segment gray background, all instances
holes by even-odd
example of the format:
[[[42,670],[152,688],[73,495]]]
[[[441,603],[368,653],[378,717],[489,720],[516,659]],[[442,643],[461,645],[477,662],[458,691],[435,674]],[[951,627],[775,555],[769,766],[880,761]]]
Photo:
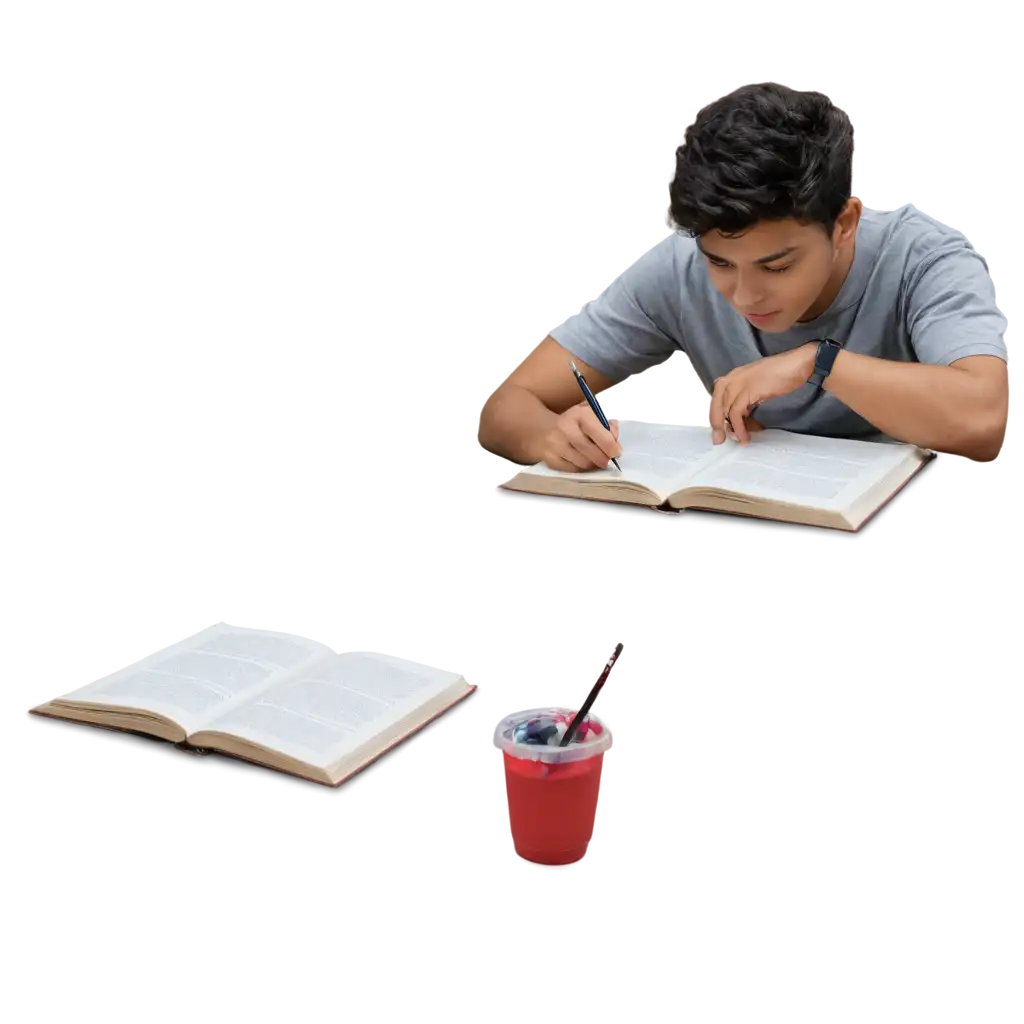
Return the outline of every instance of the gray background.
[[[599,613],[614,605],[633,613],[1014,612],[1024,554],[1012,546],[906,544],[849,549],[760,540],[492,506],[483,485],[496,468],[469,449],[468,414],[478,390],[520,347],[658,229],[670,137],[694,102],[738,77],[1013,76],[1024,19],[1018,12],[784,11],[2,12],[0,16],[0,224],[0,481],[3,701],[6,709],[216,613]],[[0,1020],[414,1020],[446,1020],[522,1020],[514,985],[537,974],[559,980],[543,1011],[566,1020],[1016,1020],[1020,890],[1016,880],[985,878],[520,878],[505,860],[498,804],[308,805],[270,790],[22,730],[6,713],[0,721]],[[970,495],[936,513],[941,525],[992,514]],[[554,897],[580,899],[563,931],[549,909]]]

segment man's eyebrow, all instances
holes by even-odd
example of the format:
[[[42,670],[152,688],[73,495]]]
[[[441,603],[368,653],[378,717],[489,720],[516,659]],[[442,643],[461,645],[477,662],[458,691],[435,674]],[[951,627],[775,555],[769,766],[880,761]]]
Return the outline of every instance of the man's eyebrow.
[[[756,264],[765,264],[773,261],[791,253],[796,250],[797,246],[791,246],[769,255],[759,258],[753,262]],[[722,257],[716,255],[706,250],[698,238],[696,244],[699,251],[710,259],[717,260],[721,262],[729,262]]]

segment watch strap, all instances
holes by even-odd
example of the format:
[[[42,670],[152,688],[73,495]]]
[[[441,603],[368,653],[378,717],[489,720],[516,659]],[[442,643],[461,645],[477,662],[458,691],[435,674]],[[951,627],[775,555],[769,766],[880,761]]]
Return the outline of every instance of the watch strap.
[[[832,368],[841,346],[838,342],[831,339],[824,339],[819,341],[815,358],[813,372],[808,382],[820,391],[823,387],[824,382],[831,372]]]

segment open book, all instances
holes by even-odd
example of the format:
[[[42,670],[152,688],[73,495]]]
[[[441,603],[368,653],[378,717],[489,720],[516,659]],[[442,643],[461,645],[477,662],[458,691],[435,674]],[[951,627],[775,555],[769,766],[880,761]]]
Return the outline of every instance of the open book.
[[[459,675],[385,655],[370,653],[337,654],[322,644],[289,634],[247,629],[221,623],[95,682],[32,709],[32,713],[151,735],[199,752],[217,751],[335,787],[477,689]]]
[[[670,510],[697,508],[851,531],[856,531],[933,457],[933,452],[906,444],[819,437],[769,428],[752,434],[749,446],[730,440],[715,447],[709,427],[671,426],[625,421],[620,423],[621,473],[613,467],[582,473],[559,472],[541,464],[525,469],[501,487],[517,491],[637,504]]]

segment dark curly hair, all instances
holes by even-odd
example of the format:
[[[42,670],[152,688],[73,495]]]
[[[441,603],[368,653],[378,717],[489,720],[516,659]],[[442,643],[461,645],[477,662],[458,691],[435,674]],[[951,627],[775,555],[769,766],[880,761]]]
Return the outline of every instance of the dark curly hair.
[[[684,144],[676,150],[676,172],[670,186],[669,224],[695,237],[715,227],[724,234],[741,233],[759,220],[793,218],[802,223],[820,223],[830,236],[838,215],[851,195],[853,130],[848,116],[820,92],[793,90],[773,82],[744,86],[704,107],[686,131]]]

